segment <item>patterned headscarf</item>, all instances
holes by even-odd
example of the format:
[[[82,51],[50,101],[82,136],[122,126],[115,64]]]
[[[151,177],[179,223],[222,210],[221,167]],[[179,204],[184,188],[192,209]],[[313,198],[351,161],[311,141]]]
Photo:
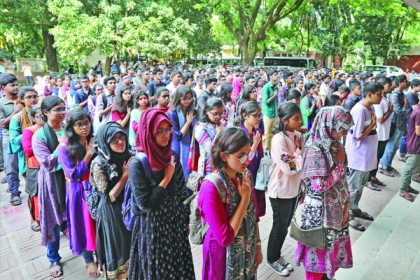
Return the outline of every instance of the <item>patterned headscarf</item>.
[[[334,164],[333,157],[331,153],[334,148],[335,147],[343,146],[339,141],[335,140],[335,137],[338,133],[349,130],[353,125],[352,117],[349,111],[340,106],[330,106],[321,108],[315,118],[309,135],[305,145],[306,147],[304,161],[304,165],[302,171],[302,178],[317,177],[324,177],[329,175],[330,171]]]

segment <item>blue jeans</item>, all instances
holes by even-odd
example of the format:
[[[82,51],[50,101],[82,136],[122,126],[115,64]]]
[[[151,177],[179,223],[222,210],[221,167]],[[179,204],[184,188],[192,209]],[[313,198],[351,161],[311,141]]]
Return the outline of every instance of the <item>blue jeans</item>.
[[[19,173],[18,154],[13,154],[7,153],[8,144],[3,143],[3,151],[5,158],[6,174],[8,185],[9,190],[11,194],[11,196],[20,196],[21,192],[19,190],[19,186],[20,182],[19,177]]]
[[[391,167],[392,161],[399,147],[401,140],[404,131],[398,130],[400,129],[395,129],[395,131],[392,136],[390,136],[386,145],[384,154],[381,160],[381,164],[382,168],[386,168]]]
[[[47,257],[49,261],[50,262],[54,262],[59,261],[62,259],[61,258],[58,251],[60,246],[60,226],[58,225],[56,225],[54,229],[55,242],[48,242],[47,245]]]
[[[83,250],[82,255],[86,264],[92,263],[94,260],[93,256],[93,252],[91,251]]]

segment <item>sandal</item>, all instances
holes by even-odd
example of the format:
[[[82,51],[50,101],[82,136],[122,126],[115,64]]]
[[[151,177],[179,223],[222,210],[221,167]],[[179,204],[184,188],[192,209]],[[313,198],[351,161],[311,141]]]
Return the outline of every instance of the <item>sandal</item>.
[[[418,192],[417,190],[412,188],[413,187],[408,186],[407,188],[407,192],[411,193],[412,194],[419,194],[419,190]]]
[[[359,209],[355,210],[353,210],[353,216],[361,219],[372,221],[374,220],[373,216],[370,215],[366,212],[364,212]]]
[[[400,196],[409,201],[412,202],[414,201],[414,197],[407,191],[403,191],[399,193]]]
[[[366,186],[368,188],[375,191],[381,191],[381,189],[376,185],[372,182],[368,182]]]
[[[10,200],[11,205],[13,206],[17,206],[22,204],[22,203],[21,199],[19,195],[14,195],[16,196],[12,196]]]
[[[387,176],[391,177],[395,177],[394,173],[393,173],[390,171],[386,169],[380,168],[379,167],[379,171],[378,169],[379,173],[380,173]]]
[[[96,263],[94,262],[90,262],[92,263],[87,263],[86,266],[88,273],[88,275],[92,278],[97,278],[101,276],[101,274],[98,270],[98,267]]]
[[[35,232],[39,232],[41,229],[39,224],[32,224],[31,226],[31,230]]]
[[[379,186],[385,186],[387,185],[375,177],[373,177],[372,180],[373,183]]]
[[[62,276],[63,275],[63,271],[61,263],[58,261],[54,261],[56,262],[51,262],[50,267],[50,276],[54,278],[57,278]],[[57,268],[55,269],[53,271],[53,268]]]
[[[349,226],[356,230],[364,232],[366,230],[364,226],[360,223],[355,220],[353,216],[353,219],[350,219],[349,222]]]

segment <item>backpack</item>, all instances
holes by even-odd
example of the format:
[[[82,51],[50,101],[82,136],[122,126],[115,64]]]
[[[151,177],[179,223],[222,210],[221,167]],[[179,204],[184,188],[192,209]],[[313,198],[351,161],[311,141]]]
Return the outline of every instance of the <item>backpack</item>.
[[[122,215],[123,221],[127,229],[127,230],[132,231],[134,227],[135,220],[135,216],[133,212],[132,211],[132,192],[130,180],[127,180],[127,182],[124,189],[124,200],[122,206]],[[145,153],[141,152],[140,152],[135,156],[139,158],[142,164],[145,174],[146,178],[152,178],[150,164],[147,157]]]
[[[269,173],[270,166],[271,166],[273,162],[271,156],[267,155],[261,159],[261,160],[259,168],[257,173],[255,185],[255,189],[261,191],[265,191],[267,188],[268,183],[273,171]]]
[[[105,110],[107,108],[108,102],[106,94],[103,92],[101,95],[101,96],[103,103],[104,107],[103,109]],[[99,116],[99,121],[102,122],[103,116],[101,116],[100,118]]]
[[[190,203],[190,209],[191,211],[189,219],[189,237],[192,244],[199,245],[203,244],[204,237],[209,227],[208,223],[204,224],[203,223],[198,205],[198,201],[199,187],[198,185],[198,189],[195,190],[194,194],[184,201],[184,204],[187,205]],[[226,193],[222,184],[216,175],[210,174],[203,179],[211,182],[215,185],[223,203],[226,203]]]

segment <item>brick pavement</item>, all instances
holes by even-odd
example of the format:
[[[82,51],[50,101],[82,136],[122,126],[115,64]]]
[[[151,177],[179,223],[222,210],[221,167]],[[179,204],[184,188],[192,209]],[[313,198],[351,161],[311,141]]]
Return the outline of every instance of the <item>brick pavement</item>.
[[[30,231],[30,218],[26,202],[27,196],[23,191],[22,196],[23,204],[17,207],[10,206],[9,199],[9,195],[6,191],[6,184],[0,187],[0,280],[15,280],[50,279],[48,272],[49,263],[45,256],[46,248],[40,245],[40,234]],[[391,198],[396,194],[398,189],[399,177],[392,178],[383,176],[379,174],[380,179],[384,181],[387,185],[382,191],[378,192],[365,188],[360,205],[362,209],[375,216],[383,209]],[[61,235],[61,245],[60,252],[62,259],[64,273],[64,277],[58,279],[90,279],[87,275],[82,256],[73,256],[70,251],[67,238]],[[265,257],[272,216],[271,209],[268,199],[267,202],[267,215],[260,220],[260,229],[263,253]],[[197,279],[201,279],[201,246],[192,246],[195,269]],[[258,279],[286,279],[276,274],[265,265],[261,265],[258,270]],[[296,242],[289,237],[285,241],[283,253],[288,261],[293,262],[295,246]],[[295,271],[290,274],[287,279],[294,280],[300,280],[304,279],[304,271],[302,267],[295,267]],[[351,230],[351,235],[353,244],[362,233],[357,231]],[[402,162],[394,161],[394,167],[401,171],[403,166]],[[368,226],[370,222],[362,221],[364,225]],[[0,180],[4,175],[4,173],[0,173]],[[23,183],[20,190],[24,190]]]

